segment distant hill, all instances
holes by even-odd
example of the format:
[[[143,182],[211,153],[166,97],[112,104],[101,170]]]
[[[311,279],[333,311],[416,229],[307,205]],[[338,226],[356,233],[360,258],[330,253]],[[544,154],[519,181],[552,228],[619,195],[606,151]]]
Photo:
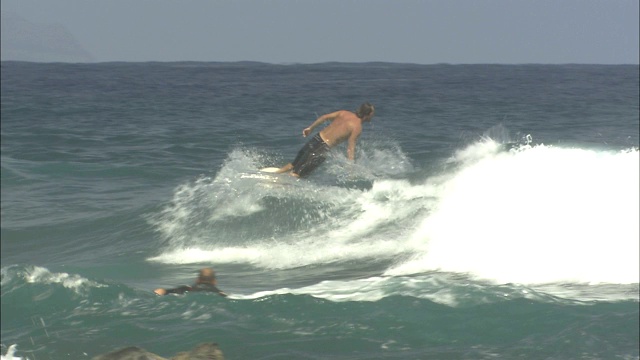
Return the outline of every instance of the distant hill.
[[[86,50],[82,46],[68,30],[61,25],[32,24],[15,13],[1,12],[0,45],[0,57],[2,61],[56,62],[94,62],[93,56]]]

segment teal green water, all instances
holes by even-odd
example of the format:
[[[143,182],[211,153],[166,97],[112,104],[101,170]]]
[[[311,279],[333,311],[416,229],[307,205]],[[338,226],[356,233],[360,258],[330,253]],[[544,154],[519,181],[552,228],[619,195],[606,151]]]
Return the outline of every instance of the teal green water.
[[[2,62],[2,227],[2,355],[16,343],[15,357],[32,359],[83,359],[133,344],[167,357],[206,341],[217,342],[228,359],[635,359],[639,358],[638,262],[639,222],[639,78],[637,66],[548,66],[355,64],[273,65],[250,63],[153,63],[41,64]],[[297,181],[284,177],[275,182],[255,180],[256,169],[289,162],[306,140],[299,133],[319,115],[337,109],[355,109],[363,100],[376,104],[376,117],[364,129],[353,165],[342,146],[334,150],[325,164],[308,179]],[[152,289],[192,283],[199,268],[213,266],[229,299],[210,294],[157,297]]]

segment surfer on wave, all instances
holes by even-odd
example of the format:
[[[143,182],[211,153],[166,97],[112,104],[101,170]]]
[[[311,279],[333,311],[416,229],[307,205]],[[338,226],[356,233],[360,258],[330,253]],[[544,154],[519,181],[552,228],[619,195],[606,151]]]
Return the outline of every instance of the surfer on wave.
[[[323,129],[310,140],[307,143],[298,153],[294,161],[277,170],[276,173],[281,173],[290,172],[291,175],[298,177],[306,177],[321,164],[325,161],[325,153],[330,149],[346,141],[348,142],[347,149],[347,156],[349,160],[355,160],[356,142],[362,131],[362,123],[371,121],[375,112],[374,106],[367,102],[361,105],[355,113],[347,110],[341,110],[320,116],[308,127],[303,130],[302,134],[305,138],[317,127],[327,121],[331,120],[331,124]]]

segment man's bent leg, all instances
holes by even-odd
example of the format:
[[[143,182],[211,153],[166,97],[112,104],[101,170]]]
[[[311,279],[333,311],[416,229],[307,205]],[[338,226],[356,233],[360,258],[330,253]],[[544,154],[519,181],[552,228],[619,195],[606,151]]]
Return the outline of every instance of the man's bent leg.
[[[293,165],[290,163],[288,163],[288,164],[276,171],[275,173],[283,173],[291,170],[292,168],[293,170]]]
[[[305,163],[301,164],[300,166],[296,166],[292,172],[295,176],[300,177],[306,177],[324,162],[326,158],[322,153],[312,153]]]

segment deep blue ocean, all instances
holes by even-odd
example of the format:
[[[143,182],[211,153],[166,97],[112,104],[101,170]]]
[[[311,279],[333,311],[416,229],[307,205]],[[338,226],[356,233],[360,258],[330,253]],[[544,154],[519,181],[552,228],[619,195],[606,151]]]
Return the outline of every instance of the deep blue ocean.
[[[639,67],[635,65],[418,65],[379,63],[268,64],[256,63],[112,63],[80,64],[1,62],[1,327],[2,359],[85,359],[133,344],[167,358],[204,342],[217,342],[227,359],[635,359],[640,358],[639,309],[639,132]],[[306,141],[301,132],[320,115],[340,109],[354,110],[365,100],[376,105],[376,116],[363,126],[354,164],[347,160],[345,144],[334,149],[325,163],[309,177],[298,181],[283,174],[274,181],[257,179],[258,168],[285,165]],[[152,289],[193,283],[199,268],[212,265],[228,298],[206,293],[156,296]]]

